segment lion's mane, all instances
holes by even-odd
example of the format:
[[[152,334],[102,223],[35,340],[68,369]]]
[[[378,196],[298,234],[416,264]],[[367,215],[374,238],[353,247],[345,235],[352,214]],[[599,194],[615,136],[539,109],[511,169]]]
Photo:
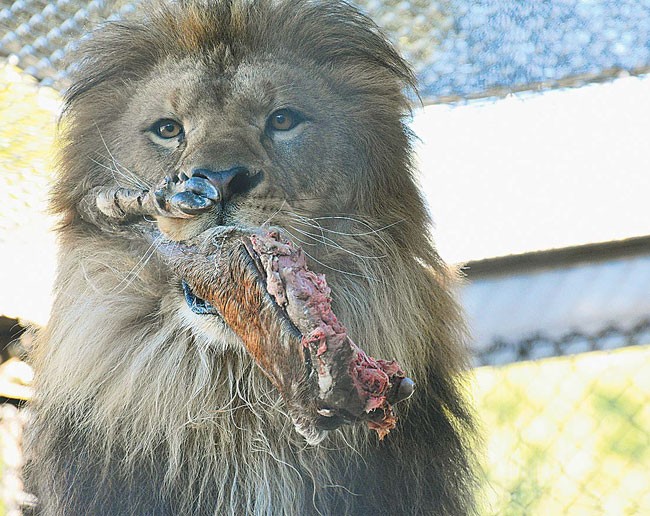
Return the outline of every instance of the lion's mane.
[[[32,358],[37,375],[28,440],[28,479],[44,514],[443,514],[458,515],[474,512],[473,421],[463,395],[464,335],[462,316],[450,290],[457,278],[439,258],[429,236],[429,219],[411,173],[409,133],[401,121],[409,107],[402,90],[413,83],[411,72],[371,21],[343,2],[237,0],[218,2],[205,0],[152,6],[140,21],[110,22],[83,45],[83,57],[66,100],[59,176],[51,205],[63,220],[59,229],[60,259],[51,320],[38,337]],[[154,249],[127,225],[108,232],[87,223],[78,216],[79,201],[92,188],[122,180],[146,185],[151,180],[121,165],[119,151],[101,130],[126,104],[155,64],[216,52],[233,67],[245,55],[296,56],[341,91],[341,103],[357,113],[350,143],[358,158],[347,166],[355,179],[345,187],[348,203],[333,198],[327,210],[298,197],[241,212],[256,225],[270,219],[303,241],[335,292],[334,307],[356,341],[377,356],[397,359],[418,385],[413,397],[398,408],[399,426],[382,442],[359,425],[334,431],[320,446],[307,446],[285,415],[280,397],[233,336],[208,327],[197,327],[195,316],[182,306],[179,282],[156,257]]]

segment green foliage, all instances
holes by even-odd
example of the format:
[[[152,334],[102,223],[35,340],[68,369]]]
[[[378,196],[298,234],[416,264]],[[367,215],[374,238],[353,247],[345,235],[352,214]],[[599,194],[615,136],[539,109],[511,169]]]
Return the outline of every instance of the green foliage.
[[[625,515],[650,514],[650,411],[648,407],[650,399],[650,347],[635,347],[612,352],[603,352],[531,362],[525,362],[497,368],[481,368],[476,371],[475,394],[476,406],[483,423],[486,440],[484,467],[487,483],[484,494],[491,515]]]
[[[0,66],[0,150],[0,241],[22,234],[27,235],[31,227],[42,227],[42,214],[45,209],[48,186],[52,176],[52,160],[56,115],[59,105],[58,95],[52,90],[45,88],[38,88],[35,82],[10,65]]]

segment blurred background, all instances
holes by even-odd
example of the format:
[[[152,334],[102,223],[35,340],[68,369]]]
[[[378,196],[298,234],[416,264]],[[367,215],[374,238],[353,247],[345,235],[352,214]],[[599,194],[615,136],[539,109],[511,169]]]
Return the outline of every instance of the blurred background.
[[[355,2],[379,24],[417,71],[422,102],[414,99],[411,126],[416,134],[418,176],[435,222],[434,237],[445,261],[462,265],[467,280],[458,293],[467,313],[473,336],[472,392],[485,434],[483,511],[495,515],[650,515],[650,61],[650,0],[567,0],[524,2],[513,0],[368,0]],[[26,326],[47,324],[56,248],[46,207],[48,185],[52,182],[55,123],[69,70],[64,57],[100,21],[130,17],[138,10],[138,2],[62,0],[0,0],[0,361],[0,514],[18,514],[29,497],[22,492],[20,446],[32,371],[20,358],[30,341]]]

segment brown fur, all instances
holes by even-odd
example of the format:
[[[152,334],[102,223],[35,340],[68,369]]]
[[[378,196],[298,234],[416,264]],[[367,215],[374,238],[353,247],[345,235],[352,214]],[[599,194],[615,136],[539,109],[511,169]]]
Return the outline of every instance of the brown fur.
[[[413,85],[413,74],[372,23],[345,3],[290,0],[197,0],[149,6],[142,21],[108,23],[82,48],[84,58],[66,100],[60,173],[51,207],[67,221],[60,229],[61,254],[52,319],[40,336],[32,359],[38,376],[28,448],[30,482],[45,514],[466,514],[474,511],[472,462],[473,422],[463,397],[463,321],[449,288],[455,277],[440,260],[429,238],[429,219],[412,177],[410,136],[402,121],[409,108],[402,89]],[[334,308],[356,340],[375,356],[397,359],[419,385],[412,399],[399,408],[399,427],[381,442],[360,426],[339,429],[318,446],[307,446],[292,426],[277,392],[252,362],[237,337],[214,317],[191,313],[184,302],[179,281],[141,234],[156,224],[170,238],[183,241],[219,224],[258,226],[268,223],[284,228],[313,258],[311,267],[326,273],[335,296]],[[90,224],[78,215],[83,198],[95,187],[153,188],[164,176],[206,167],[216,170],[240,162],[264,171],[264,181],[220,212],[212,211],[186,219],[132,220]],[[268,114],[287,105],[308,115],[296,136],[271,138],[264,129]],[[146,130],[157,118],[182,118],[187,134],[183,145],[167,149],[152,141]]]

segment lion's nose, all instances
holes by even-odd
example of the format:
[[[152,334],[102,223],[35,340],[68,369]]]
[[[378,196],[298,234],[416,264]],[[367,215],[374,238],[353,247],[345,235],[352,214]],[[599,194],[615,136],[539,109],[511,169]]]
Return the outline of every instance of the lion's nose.
[[[225,202],[231,199],[234,195],[245,194],[257,185],[261,180],[261,172],[254,173],[250,169],[241,166],[237,166],[229,169],[216,171],[203,168],[197,168],[192,170],[191,177],[196,177],[203,178],[210,182],[219,191],[219,199],[214,200]]]

